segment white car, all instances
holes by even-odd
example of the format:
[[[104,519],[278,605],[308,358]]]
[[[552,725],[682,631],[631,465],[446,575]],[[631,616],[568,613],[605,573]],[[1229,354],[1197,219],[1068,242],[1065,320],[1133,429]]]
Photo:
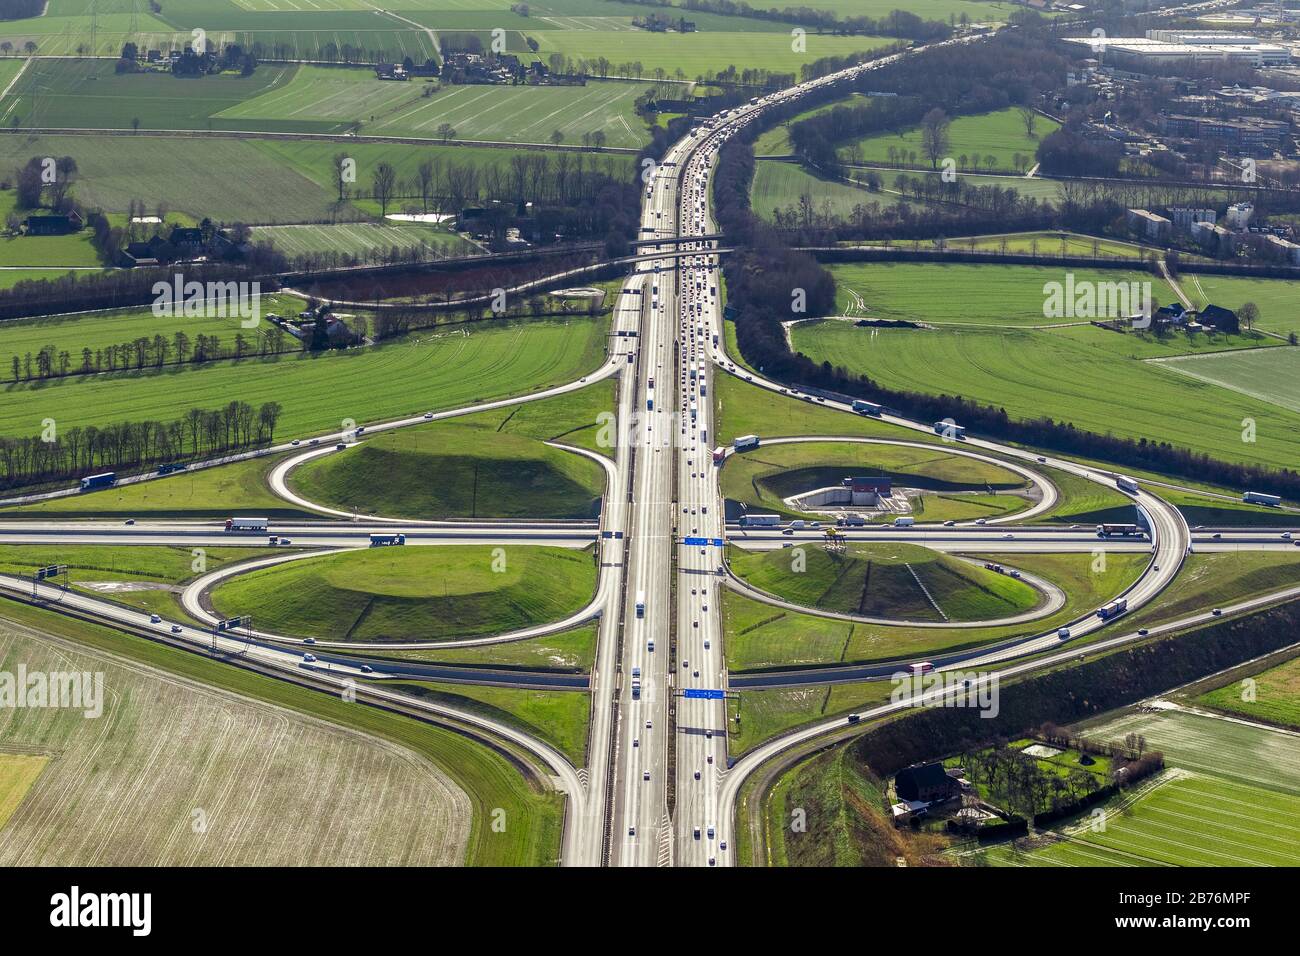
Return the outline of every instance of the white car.
[[[150,615],[150,622],[155,624],[162,623],[161,615],[155,613]]]

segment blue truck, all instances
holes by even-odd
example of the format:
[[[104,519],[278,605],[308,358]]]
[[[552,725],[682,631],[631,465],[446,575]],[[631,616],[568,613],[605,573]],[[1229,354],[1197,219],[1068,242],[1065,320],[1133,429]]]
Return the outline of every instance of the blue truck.
[[[107,472],[82,478],[80,482],[81,491],[85,491],[114,486],[117,480],[115,472]]]

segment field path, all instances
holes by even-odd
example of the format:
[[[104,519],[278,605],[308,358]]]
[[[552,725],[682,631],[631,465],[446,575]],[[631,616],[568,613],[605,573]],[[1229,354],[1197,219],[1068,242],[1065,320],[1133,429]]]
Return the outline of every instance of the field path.
[[[436,31],[421,24],[390,11],[382,10],[370,4],[366,4],[379,13],[404,23],[424,32],[428,37],[440,63],[444,58]]]
[[[0,94],[0,101],[7,97],[25,73],[35,57],[28,57],[23,63],[19,70]],[[0,121],[7,120],[10,113],[17,103],[17,99],[14,99],[0,116]]]

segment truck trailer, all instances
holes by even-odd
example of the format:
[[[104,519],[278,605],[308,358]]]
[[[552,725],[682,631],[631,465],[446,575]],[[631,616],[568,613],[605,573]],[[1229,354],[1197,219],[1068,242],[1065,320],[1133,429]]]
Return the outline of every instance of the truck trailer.
[[[851,407],[853,411],[866,415],[879,416],[883,413],[883,406],[878,404],[862,400],[853,400]]]
[[[770,514],[747,514],[741,516],[739,523],[743,527],[774,527],[779,526],[781,519],[780,515]]]
[[[1103,620],[1109,620],[1122,614],[1127,610],[1127,598],[1122,598],[1109,603],[1098,610],[1097,616]]]
[[[1099,524],[1097,527],[1097,536],[1101,538],[1107,538],[1113,536],[1119,536],[1123,537],[1134,536],[1142,537],[1143,533],[1142,529],[1136,524]]]
[[[733,442],[733,448],[738,452],[747,450],[758,447],[760,443],[760,438],[756,435],[746,435],[737,437]]]
[[[1123,475],[1116,475],[1115,484],[1118,489],[1130,493],[1137,493],[1140,489],[1136,479]]]
[[[225,531],[239,533],[265,533],[268,529],[269,519],[265,517],[233,517],[225,519]]]
[[[1281,497],[1277,495],[1248,491],[1242,497],[1243,502],[1258,504],[1276,507],[1281,504]]]
[[[115,472],[107,472],[82,478],[80,482],[80,489],[84,491],[113,486],[117,481]]]

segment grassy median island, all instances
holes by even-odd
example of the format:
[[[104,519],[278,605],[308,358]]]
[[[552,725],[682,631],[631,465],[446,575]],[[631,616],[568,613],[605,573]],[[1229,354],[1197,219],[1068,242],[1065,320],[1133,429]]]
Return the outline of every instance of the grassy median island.
[[[724,591],[723,610],[728,665],[732,673],[810,665],[827,665],[913,659],[978,646],[1025,635],[1043,633],[1101,605],[1132,584],[1151,557],[1148,553],[1120,552],[1108,554],[1101,568],[1090,553],[1016,553],[967,555],[981,562],[990,561],[1038,575],[1060,587],[1066,594],[1066,606],[1050,616],[1022,625],[952,628],[867,625],[791,611]]]
[[[230,563],[244,561],[279,552],[275,549],[247,547],[194,548],[176,546],[30,545],[2,545],[0,549],[0,574],[29,578],[35,569],[54,564],[67,565],[67,573],[42,586],[42,594],[49,597],[51,586],[69,586],[75,591],[152,613],[175,616],[182,614],[178,599],[182,584],[202,574]]]
[[[337,508],[396,517],[421,518],[588,518],[598,516],[605,478],[602,466],[586,457],[544,444],[551,440],[582,446],[596,445],[596,415],[612,406],[612,382],[603,382],[573,394],[382,433],[341,454],[316,458],[291,472],[293,490],[311,501]]]
[[[836,612],[920,622],[966,622],[1006,617],[1029,611],[1040,603],[1041,594],[1027,583],[921,546],[891,542],[851,544],[842,549],[813,544],[771,551],[746,551],[733,546],[728,554],[732,569],[741,577],[762,590],[801,605]]]
[[[756,510],[803,517],[784,503],[786,498],[819,488],[839,485],[843,478],[851,476],[890,477],[897,488],[923,489],[923,493],[912,498],[914,515],[922,521],[964,520],[1005,515],[1028,507],[1028,500],[1021,494],[1027,483],[1020,476],[996,464],[945,452],[942,447],[919,447],[848,442],[813,442],[796,444],[770,445],[730,457],[721,469],[720,485],[723,496],[742,502]],[[892,521],[894,514],[886,513],[876,520]],[[853,418],[840,414],[850,424]]]
[[[347,552],[260,569],[228,580],[211,592],[212,605],[223,615],[252,614],[260,630],[333,640],[403,643],[497,634],[564,618],[586,606],[595,590],[596,570],[589,550],[526,546],[449,546],[395,547]]]
[[[47,500],[2,511],[5,517],[30,516],[107,518],[112,517],[201,519],[226,517],[241,512],[280,518],[317,517],[316,513],[293,506],[269,490],[268,475],[287,455],[275,454],[204,468],[184,471],[156,479]]]

